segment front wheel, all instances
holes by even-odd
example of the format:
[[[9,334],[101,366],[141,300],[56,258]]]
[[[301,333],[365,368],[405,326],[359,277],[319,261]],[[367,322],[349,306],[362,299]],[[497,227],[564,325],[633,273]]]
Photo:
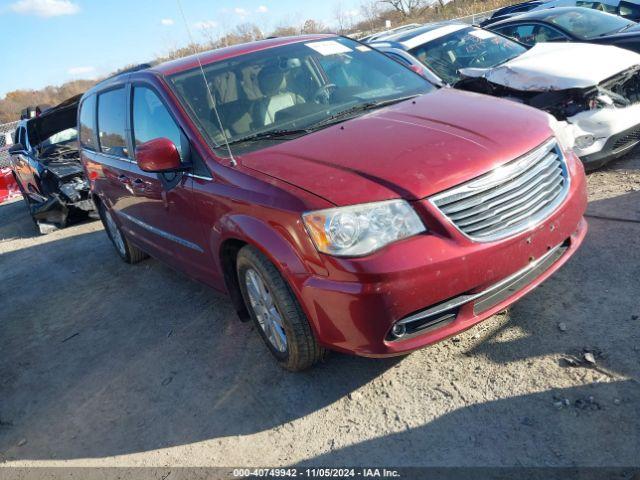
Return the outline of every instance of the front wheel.
[[[100,203],[99,202],[98,211],[101,219],[108,236],[115,248],[118,254],[126,263],[133,264],[137,263],[148,257],[148,255],[130,242],[116,223],[111,212]]]
[[[237,271],[241,292],[246,306],[268,348],[282,367],[292,371],[300,371],[310,367],[320,360],[324,354],[324,349],[318,345],[307,319],[291,289],[275,267],[262,253],[250,246],[245,246],[239,251],[237,259]]]

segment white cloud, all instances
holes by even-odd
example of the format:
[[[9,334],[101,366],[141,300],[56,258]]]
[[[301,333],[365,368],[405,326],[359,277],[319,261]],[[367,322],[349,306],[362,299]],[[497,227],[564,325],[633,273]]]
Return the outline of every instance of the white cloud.
[[[216,28],[219,24],[215,21],[211,20],[205,20],[194,23],[193,27],[194,26],[197,30],[206,30]]]
[[[263,5],[261,5],[257,8],[256,12],[259,13],[267,13],[268,11],[268,7]]]
[[[243,8],[237,7],[235,8],[234,9],[234,13],[242,17],[248,16],[249,14],[248,10],[247,10]]]
[[[175,22],[174,21],[173,19],[169,18],[164,18],[159,22],[164,26],[173,26]]]
[[[73,76],[84,75],[95,73],[95,67],[91,66],[75,66],[77,67],[72,67],[67,70],[68,74]]]
[[[49,17],[65,15],[72,15],[77,14],[81,8],[70,0],[20,0],[10,5],[10,9],[15,12],[20,14],[35,15],[43,17]]]

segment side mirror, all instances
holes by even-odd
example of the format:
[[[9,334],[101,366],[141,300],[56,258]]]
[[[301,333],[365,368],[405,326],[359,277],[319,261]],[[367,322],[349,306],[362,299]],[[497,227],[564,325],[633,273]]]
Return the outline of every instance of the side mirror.
[[[25,151],[25,147],[20,143],[19,143],[12,145],[9,149],[9,154],[13,154],[24,153]]]
[[[161,173],[181,170],[182,165],[179,151],[174,143],[170,140],[166,138],[157,138],[144,143],[140,145],[136,148],[136,155],[137,163],[141,170],[153,173]]]

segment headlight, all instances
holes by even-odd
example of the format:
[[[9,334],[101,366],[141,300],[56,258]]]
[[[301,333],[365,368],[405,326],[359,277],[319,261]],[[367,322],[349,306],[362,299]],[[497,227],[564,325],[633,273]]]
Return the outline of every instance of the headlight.
[[[576,138],[575,141],[575,146],[579,149],[585,149],[591,147],[595,142],[595,136],[591,134],[584,134],[586,135],[581,135]]]
[[[303,213],[303,220],[314,243],[319,251],[336,256],[362,256],[373,252],[392,242],[417,234],[427,230],[414,210],[405,200],[386,201]]]

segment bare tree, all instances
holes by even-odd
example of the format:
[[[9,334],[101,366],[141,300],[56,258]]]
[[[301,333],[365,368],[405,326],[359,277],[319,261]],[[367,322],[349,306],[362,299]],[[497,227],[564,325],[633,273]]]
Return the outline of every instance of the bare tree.
[[[283,25],[279,25],[281,26],[277,26],[271,34],[271,36],[279,37],[294,36],[299,34],[299,32],[297,28],[291,26]]]
[[[249,42],[263,39],[264,35],[260,29],[256,24],[250,23],[244,23],[235,27],[234,31],[231,33],[237,35],[242,42]]]
[[[380,0],[380,3],[385,4],[391,7],[405,18],[413,16],[418,15],[424,11],[429,6],[430,2],[426,0]]]
[[[353,24],[353,20],[352,15],[343,8],[342,1],[335,6],[333,13],[336,24],[338,29],[337,33],[343,34],[350,30]]]
[[[362,21],[366,24],[368,30],[374,30],[378,27],[381,22],[381,11],[378,0],[364,0],[360,6],[360,13],[362,17]]]
[[[309,19],[304,22],[301,31],[302,34],[307,34],[322,33],[326,31],[326,26],[322,22],[311,19]]]

